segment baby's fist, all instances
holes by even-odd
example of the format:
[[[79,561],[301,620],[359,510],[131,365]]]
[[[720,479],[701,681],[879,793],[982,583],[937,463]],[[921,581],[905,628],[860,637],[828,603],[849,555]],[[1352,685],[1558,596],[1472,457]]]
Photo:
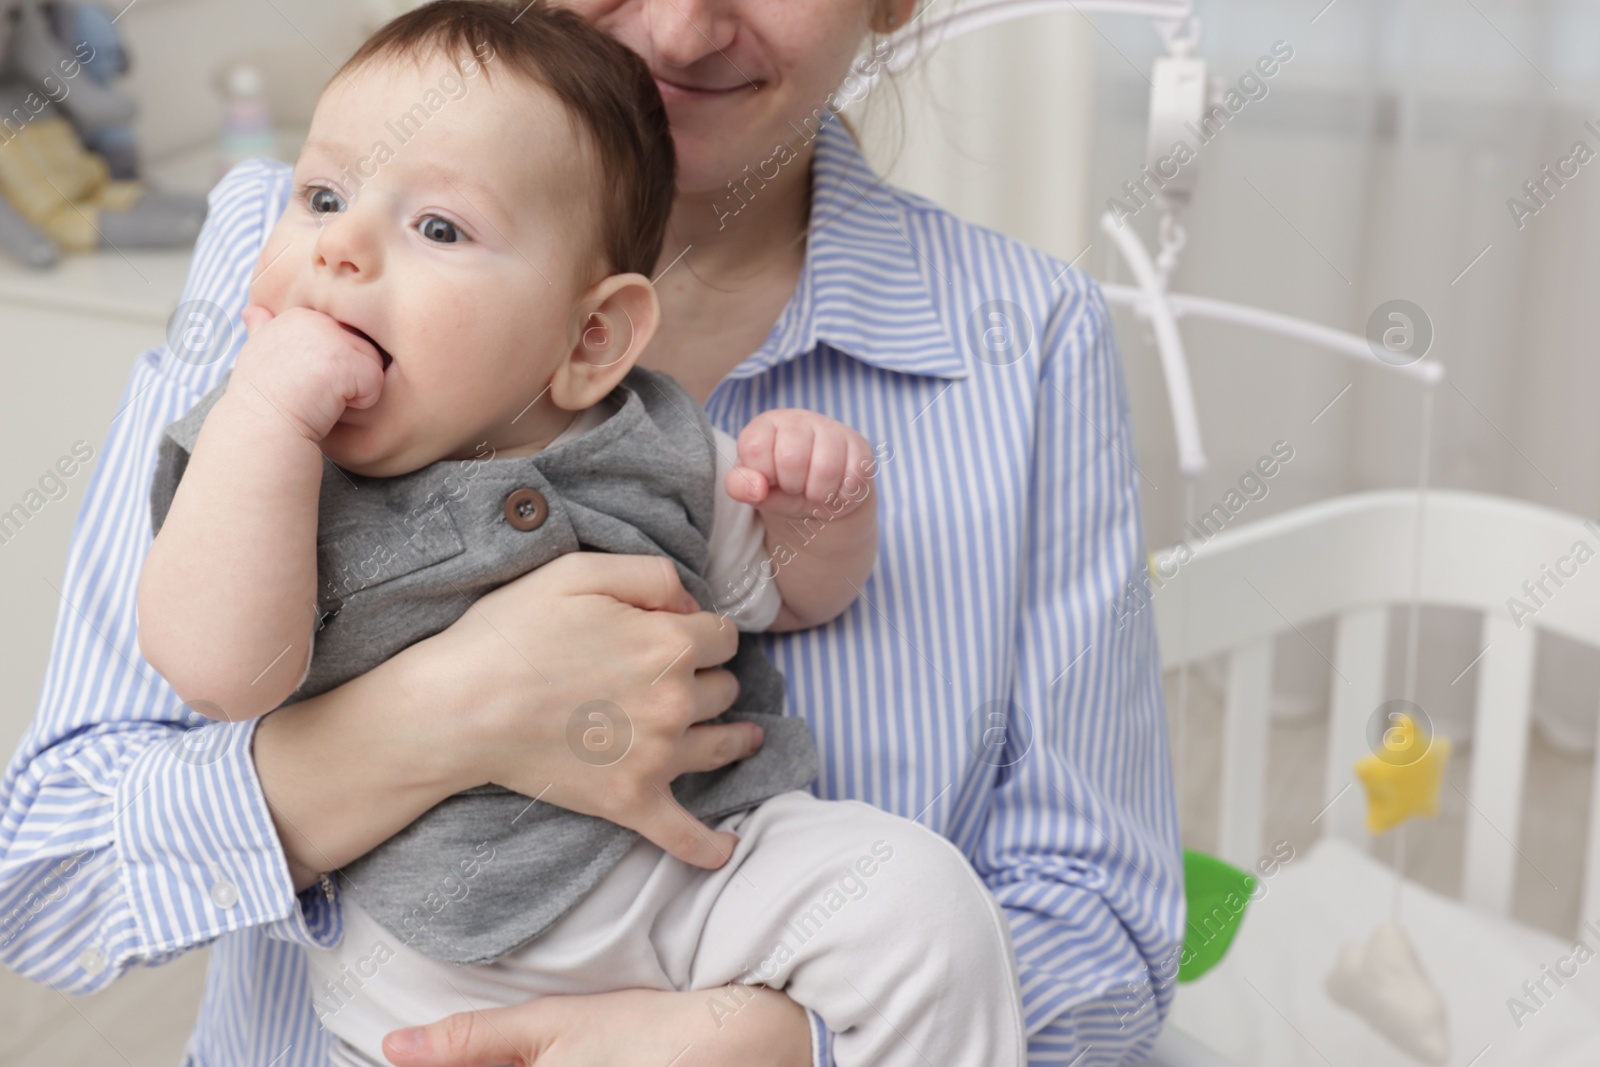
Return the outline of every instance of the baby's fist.
[[[738,465],[728,473],[724,488],[734,499],[752,505],[763,513],[792,518],[809,516],[822,506],[830,518],[840,518],[858,510],[871,498],[871,476],[877,465],[872,449],[865,436],[829,417],[804,409],[777,409],[760,413],[745,426],[738,438]]]
[[[326,314],[304,307],[291,307],[276,315],[262,306],[250,305],[240,314],[248,336],[238,355],[229,388],[280,417],[281,422],[313,442],[322,442],[348,408],[364,409],[376,404],[385,384],[385,363],[373,344]]]

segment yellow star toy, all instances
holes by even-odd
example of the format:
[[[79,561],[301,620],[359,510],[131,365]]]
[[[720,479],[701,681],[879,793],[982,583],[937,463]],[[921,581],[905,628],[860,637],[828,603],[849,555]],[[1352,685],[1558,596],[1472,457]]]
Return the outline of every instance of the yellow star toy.
[[[1451,748],[1448,739],[1431,737],[1421,732],[1411,715],[1399,714],[1394,717],[1395,724],[1384,733],[1381,750],[1358,761],[1354,769],[1366,791],[1368,800],[1367,829],[1374,834],[1386,831],[1414,816],[1432,817],[1438,814],[1438,798]]]

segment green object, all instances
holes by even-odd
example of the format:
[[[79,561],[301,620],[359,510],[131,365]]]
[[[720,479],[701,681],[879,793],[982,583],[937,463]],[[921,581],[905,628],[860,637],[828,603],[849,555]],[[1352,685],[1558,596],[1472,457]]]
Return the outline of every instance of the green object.
[[[1178,975],[1178,982],[1193,981],[1217,964],[1224,956],[1238,928],[1256,885],[1254,877],[1210,855],[1187,849],[1183,853],[1187,910],[1187,929]]]

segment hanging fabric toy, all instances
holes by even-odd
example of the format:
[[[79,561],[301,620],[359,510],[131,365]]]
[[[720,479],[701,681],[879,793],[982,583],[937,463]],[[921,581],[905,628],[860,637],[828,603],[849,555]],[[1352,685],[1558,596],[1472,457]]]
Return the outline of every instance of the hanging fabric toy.
[[[1384,732],[1380,746],[1382,752],[1362,758],[1355,766],[1355,772],[1365,789],[1368,800],[1367,827],[1372,834],[1382,833],[1401,824],[1413,816],[1432,817],[1438,813],[1438,797],[1451,748],[1449,740],[1425,735],[1412,715],[1398,711],[1392,713],[1394,725]]]
[[[1254,877],[1209,854],[1185,848],[1183,855],[1188,923],[1177,977],[1179,982],[1188,982],[1198,978],[1220,962],[1231,943],[1257,885]]]
[[[1403,1051],[1425,1063],[1442,1064],[1448,1059],[1449,1047],[1445,1004],[1423,970],[1417,952],[1397,919],[1403,874],[1397,868],[1394,915],[1363,944],[1346,944],[1324,985],[1332,1000],[1358,1015]],[[1360,760],[1354,768],[1368,799],[1367,828],[1376,835],[1398,826],[1414,816],[1432,817],[1438,813],[1438,798],[1451,747],[1447,739],[1429,736],[1411,714],[1392,711],[1388,718],[1394,724],[1384,732],[1374,754]]]

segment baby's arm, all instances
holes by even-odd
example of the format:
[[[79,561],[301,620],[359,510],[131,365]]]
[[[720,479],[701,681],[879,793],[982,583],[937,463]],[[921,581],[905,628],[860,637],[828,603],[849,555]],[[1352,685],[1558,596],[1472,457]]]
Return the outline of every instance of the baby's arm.
[[[770,631],[797,630],[819,625],[837,617],[856,599],[873,568],[878,545],[877,496],[871,489],[877,460],[863,435],[828,417],[802,408],[764,411],[743,428],[738,439],[739,465],[726,476],[725,489],[734,499],[754,506],[765,529],[765,551],[783,604]]]
[[[193,710],[228,721],[255,718],[275,708],[294,690],[307,667],[315,619],[317,506],[324,459],[318,445],[348,407],[370,407],[381,391],[384,371],[376,350],[325,315],[306,309],[291,309],[276,317],[254,306],[244,312],[249,337],[240,352],[225,392],[208,412],[165,519],[145,561],[139,587],[137,614],[140,651]]]

